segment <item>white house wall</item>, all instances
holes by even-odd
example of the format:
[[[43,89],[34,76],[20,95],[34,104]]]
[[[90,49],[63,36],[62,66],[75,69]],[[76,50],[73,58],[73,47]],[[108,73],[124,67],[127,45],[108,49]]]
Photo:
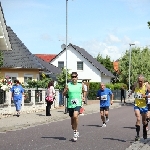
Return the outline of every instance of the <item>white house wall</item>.
[[[89,62],[81,55],[75,50],[71,47],[67,50],[67,68],[70,69],[69,73],[74,72],[78,72],[78,78],[81,79],[91,79],[90,82],[101,82],[101,74],[97,68],[95,67]],[[51,61],[51,65],[52,63],[53,65],[58,67],[58,61],[64,61],[64,66],[66,66],[66,51],[64,51],[64,52],[60,54],[57,58]],[[83,61],[83,71],[77,70],[77,61]]]
[[[102,83],[106,83],[104,84],[109,83],[111,82],[111,78],[107,76],[103,75],[102,76],[102,81],[101,79]]]
[[[11,47],[10,41],[9,40],[8,33],[6,29],[6,25],[4,20],[4,16],[2,12],[2,8],[0,8],[0,50],[12,50]]]

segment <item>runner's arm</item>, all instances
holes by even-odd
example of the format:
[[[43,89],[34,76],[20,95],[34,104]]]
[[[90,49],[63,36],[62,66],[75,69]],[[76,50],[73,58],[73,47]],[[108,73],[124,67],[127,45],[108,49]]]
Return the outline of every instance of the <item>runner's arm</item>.
[[[82,84],[82,89],[83,97],[83,101],[86,97],[86,92],[84,88],[84,84]]]
[[[99,90],[98,92],[97,90],[97,94],[96,99],[100,100]]]
[[[113,102],[114,96],[113,92],[110,96],[111,98],[112,103]]]
[[[13,97],[13,87],[10,89],[11,93],[11,101]]]
[[[112,106],[113,103],[114,95],[110,89],[110,94],[109,92],[110,98],[110,102]]]
[[[63,96],[67,96],[66,95],[68,91],[69,90],[67,84],[66,87],[65,87],[63,92]]]
[[[136,85],[138,84],[136,83],[135,83],[131,91],[128,96],[130,97],[132,94],[133,93],[134,93]]]

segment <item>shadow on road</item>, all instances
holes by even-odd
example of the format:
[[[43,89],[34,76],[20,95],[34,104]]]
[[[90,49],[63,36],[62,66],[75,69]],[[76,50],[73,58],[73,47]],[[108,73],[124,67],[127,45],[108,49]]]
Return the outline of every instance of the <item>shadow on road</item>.
[[[127,141],[119,139],[109,138],[104,138],[102,139],[113,140],[122,142],[126,142]]]
[[[49,138],[61,140],[66,140],[66,138],[62,137],[40,137],[44,139],[45,139]]]
[[[133,129],[137,129],[134,127],[124,127],[122,128]]]
[[[103,127],[99,125],[82,125],[85,126],[90,126],[93,127],[91,126],[99,127]]]
[[[56,111],[59,112],[65,112],[63,111]]]
[[[35,115],[42,116],[46,116],[42,114],[37,114]]]
[[[133,108],[134,104],[135,103],[130,103],[126,102],[124,105],[122,102],[121,106],[132,106]]]

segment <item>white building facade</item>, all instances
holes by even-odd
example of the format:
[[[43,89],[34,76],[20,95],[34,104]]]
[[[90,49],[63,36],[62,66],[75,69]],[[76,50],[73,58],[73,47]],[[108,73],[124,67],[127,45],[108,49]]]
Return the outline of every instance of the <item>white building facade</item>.
[[[77,51],[71,46],[69,46],[67,50],[67,69],[69,69],[69,73],[73,72],[77,72],[78,74],[78,79],[81,80],[85,79],[89,79],[90,82],[97,82],[110,83],[112,77],[105,75],[98,70],[90,61],[85,58]],[[66,68],[66,50],[64,50],[58,54],[50,63],[57,67],[64,68],[62,67]]]

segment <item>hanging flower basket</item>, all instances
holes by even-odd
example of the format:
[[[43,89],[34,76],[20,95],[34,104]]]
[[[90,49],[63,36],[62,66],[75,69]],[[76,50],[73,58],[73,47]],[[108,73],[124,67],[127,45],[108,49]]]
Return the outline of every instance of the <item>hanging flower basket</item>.
[[[10,91],[10,90],[12,87],[12,83],[11,79],[8,78],[10,77],[6,77],[6,78],[1,80],[0,83],[0,89],[2,89],[4,91]]]

